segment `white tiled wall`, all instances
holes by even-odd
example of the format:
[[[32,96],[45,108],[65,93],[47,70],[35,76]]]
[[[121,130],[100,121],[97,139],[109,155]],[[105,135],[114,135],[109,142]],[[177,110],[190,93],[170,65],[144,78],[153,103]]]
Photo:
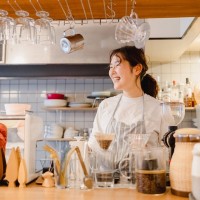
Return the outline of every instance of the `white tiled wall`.
[[[3,113],[4,109],[4,103],[31,103],[33,111],[44,119],[45,124],[49,123],[60,122],[65,126],[72,126],[78,129],[92,127],[92,123],[96,112],[94,111],[78,111],[62,112],[62,116],[59,112],[54,111],[48,112],[42,109],[45,96],[46,92],[55,92],[64,93],[69,99],[69,101],[93,101],[86,97],[93,91],[99,91],[103,90],[112,89],[113,86],[109,78],[93,78],[84,79],[78,78],[67,78],[65,79],[24,79],[18,80],[14,79],[6,80],[0,80],[0,108]],[[161,83],[168,81],[172,82],[174,79],[175,81],[185,83],[185,78],[188,77],[193,85],[199,81],[200,81],[199,75],[200,73],[200,52],[186,52],[180,59],[175,62],[165,63],[149,63],[149,73],[153,74],[154,77],[160,76],[161,80]],[[181,125],[185,127],[192,127],[191,118],[195,118],[195,111],[187,111],[184,121]]]
[[[100,91],[110,89],[113,87],[110,78],[92,79],[81,79],[69,78],[67,79],[40,79],[36,80],[30,79],[14,80],[16,79],[6,80],[0,80],[0,106],[1,112],[5,112],[4,105],[6,103],[30,103],[33,111],[44,119],[45,124],[58,122],[63,124],[65,127],[72,126],[78,129],[83,128],[87,128],[92,127],[92,123],[95,115],[95,111],[76,111],[64,112],[48,111],[48,112],[43,109],[44,101],[46,97],[46,93],[50,92],[54,92],[63,93],[68,97],[68,101],[85,102],[93,102],[93,99],[88,99],[87,96],[91,94],[92,91]]]

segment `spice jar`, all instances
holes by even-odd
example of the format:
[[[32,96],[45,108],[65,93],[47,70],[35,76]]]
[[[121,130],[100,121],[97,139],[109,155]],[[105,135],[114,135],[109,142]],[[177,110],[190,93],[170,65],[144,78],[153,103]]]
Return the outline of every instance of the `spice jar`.
[[[165,157],[166,153],[165,154],[166,149],[163,147],[152,147],[150,148],[146,148],[139,150],[137,154],[136,175],[136,187],[138,192],[148,194],[161,194],[165,192],[166,190],[166,161]]]

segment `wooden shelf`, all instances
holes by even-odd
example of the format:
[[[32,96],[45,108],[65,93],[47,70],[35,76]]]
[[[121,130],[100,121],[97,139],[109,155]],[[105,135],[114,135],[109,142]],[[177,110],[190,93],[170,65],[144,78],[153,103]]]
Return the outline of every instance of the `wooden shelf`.
[[[91,107],[87,108],[71,107],[43,107],[44,110],[51,111],[57,111],[55,110],[62,111],[96,111],[98,107],[93,107],[95,108]],[[195,107],[186,107],[185,110],[187,111],[191,111],[195,110],[194,111],[196,110]]]
[[[44,110],[51,111],[96,111],[97,109],[97,107],[92,108],[92,107],[87,108],[81,107],[43,107]]]
[[[194,110],[195,111],[196,110],[195,107],[185,107],[185,110],[188,111],[193,111]]]

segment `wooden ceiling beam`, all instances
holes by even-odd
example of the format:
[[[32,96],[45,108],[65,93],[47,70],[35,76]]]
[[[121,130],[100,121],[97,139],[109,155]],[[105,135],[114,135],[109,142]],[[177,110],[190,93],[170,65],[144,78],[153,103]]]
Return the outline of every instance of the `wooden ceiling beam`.
[[[200,1],[194,0],[170,0],[166,1],[160,0],[136,0],[136,3],[134,11],[138,14],[139,18],[162,18],[185,17],[200,17]],[[68,16],[68,11],[66,3],[67,2],[74,18],[76,20],[92,19],[92,14],[94,19],[100,19],[111,18],[111,13],[109,7],[109,0],[88,0],[82,0],[84,8],[82,7],[81,0],[60,0],[61,4]],[[42,9],[50,13],[50,17],[56,20],[65,20],[66,17],[62,10],[60,5],[57,0],[39,0],[40,6],[37,2],[37,0],[30,1],[34,4],[34,6],[38,11],[41,10],[40,5],[41,5]],[[127,1],[127,8],[125,0],[113,0],[113,9],[115,12],[115,18],[118,19],[122,18],[123,16],[130,15],[132,6],[132,0]],[[35,11],[29,0],[15,0],[22,10],[23,9],[29,12],[31,17],[36,18]],[[0,0],[0,8],[8,11],[10,16],[16,18],[15,12],[9,4],[7,0]],[[11,5],[17,10],[18,8],[14,0],[10,0]],[[91,7],[92,12],[93,13],[89,12]],[[107,3],[104,6],[103,2]],[[88,1],[91,2],[89,6]]]

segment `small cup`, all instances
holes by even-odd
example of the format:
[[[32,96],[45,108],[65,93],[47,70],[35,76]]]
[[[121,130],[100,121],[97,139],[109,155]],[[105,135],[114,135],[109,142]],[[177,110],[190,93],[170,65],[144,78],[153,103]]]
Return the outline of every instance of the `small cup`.
[[[114,155],[111,153],[106,153],[103,155],[93,152],[89,155],[89,157],[91,173],[93,176],[95,182],[94,186],[97,188],[102,187],[106,188],[108,187],[112,187],[114,186],[114,182],[115,168]]]

